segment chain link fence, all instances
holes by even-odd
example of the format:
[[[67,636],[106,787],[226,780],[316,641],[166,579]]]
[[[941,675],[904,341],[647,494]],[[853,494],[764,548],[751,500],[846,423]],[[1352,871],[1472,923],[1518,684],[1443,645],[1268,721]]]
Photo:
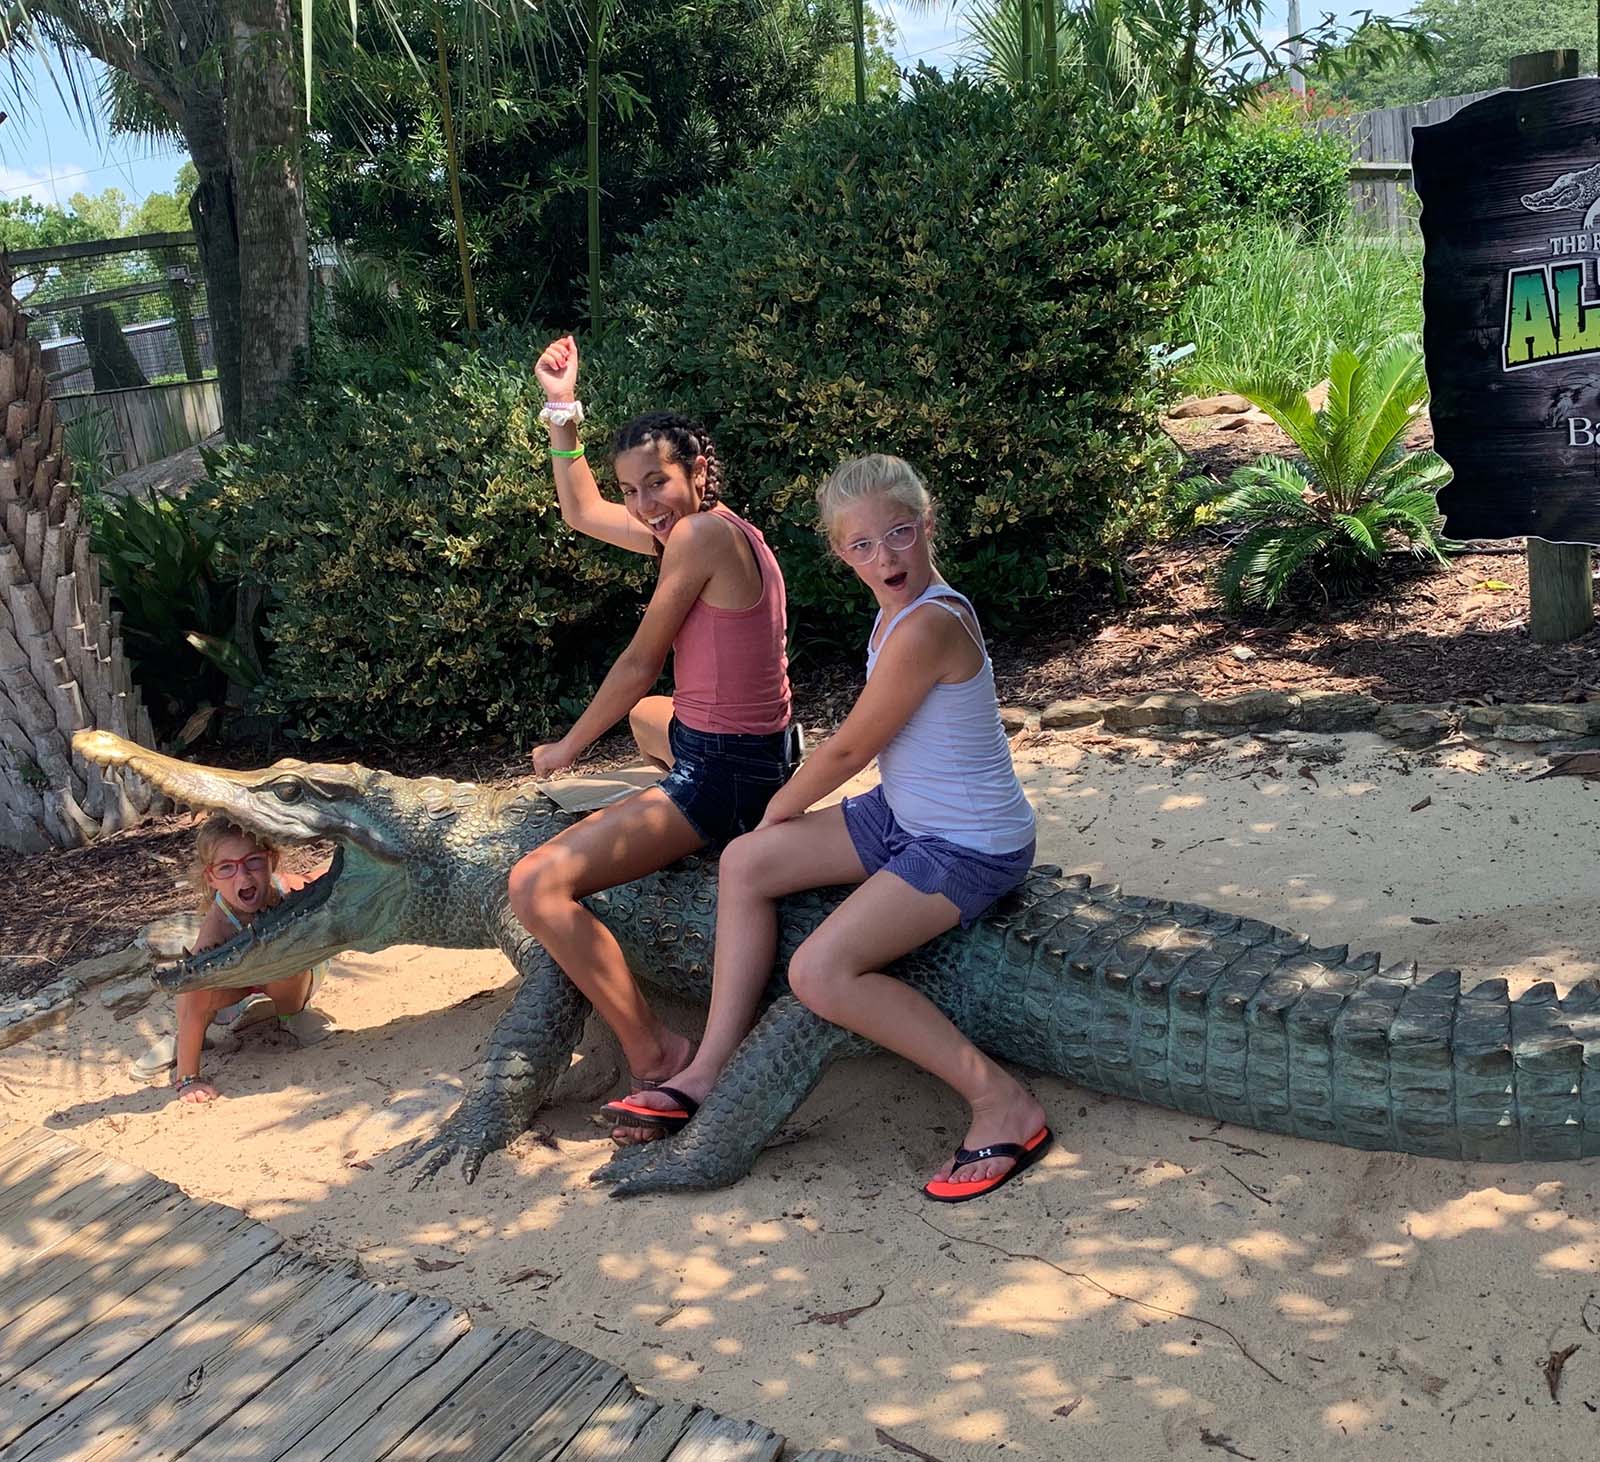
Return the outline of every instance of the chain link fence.
[[[61,245],[11,253],[15,298],[32,319],[31,333],[42,345],[44,368],[57,395],[126,389],[214,377],[216,368],[206,287],[193,234],[175,233]]]

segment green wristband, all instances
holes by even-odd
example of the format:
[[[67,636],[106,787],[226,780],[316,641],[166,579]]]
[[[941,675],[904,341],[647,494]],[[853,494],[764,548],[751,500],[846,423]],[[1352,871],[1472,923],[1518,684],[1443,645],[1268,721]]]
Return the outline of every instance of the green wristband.
[[[550,448],[550,454],[553,458],[572,459],[584,456],[585,450],[582,445],[577,448],[569,450]]]

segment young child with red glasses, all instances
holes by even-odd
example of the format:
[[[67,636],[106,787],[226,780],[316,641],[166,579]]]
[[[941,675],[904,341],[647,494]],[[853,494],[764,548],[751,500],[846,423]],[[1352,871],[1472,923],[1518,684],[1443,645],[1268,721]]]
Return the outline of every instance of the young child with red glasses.
[[[857,887],[798,947],[787,968],[791,992],[821,1017],[892,1050],[941,1078],[966,1100],[973,1115],[962,1145],[922,1191],[940,1202],[964,1201],[992,1191],[1036,1162],[1053,1140],[1042,1107],[1028,1090],[979,1050],[924,996],[884,971],[895,961],[958,924],[967,927],[1026,877],[1033,859],[1036,821],[1015,773],[998,710],[992,668],[972,605],[938,575],[931,548],[932,504],[918,473],[898,457],[876,454],[841,464],[817,492],[819,512],[832,548],[870,590],[880,610],[868,643],[866,685],[843,723],[771,798],[759,827],[730,843],[721,859],[713,989],[708,1022],[696,1059],[666,1082],[603,1109],[612,1120],[673,1131],[687,1123],[748,1030],[777,954],[777,900],[787,893],[838,884]],[[808,810],[877,757],[881,785],[822,810]]]
[[[277,872],[281,852],[220,816],[211,816],[199,827],[190,877],[201,897],[201,922],[194,953],[218,947],[239,934],[260,912],[277,904],[284,895],[304,886],[312,878]],[[177,1020],[175,1091],[180,1102],[207,1103],[218,1095],[215,1086],[200,1077],[200,1061],[207,1027],[215,1013],[259,990],[271,999],[279,1017],[287,1017],[305,1009],[313,991],[316,971],[308,970],[294,976],[249,989],[211,988],[180,993],[176,998]]]

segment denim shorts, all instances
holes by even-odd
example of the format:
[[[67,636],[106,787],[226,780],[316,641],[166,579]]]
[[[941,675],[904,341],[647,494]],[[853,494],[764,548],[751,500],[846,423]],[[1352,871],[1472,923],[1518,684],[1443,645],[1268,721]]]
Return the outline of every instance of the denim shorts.
[[[674,716],[669,725],[669,743],[675,763],[659,785],[706,843],[718,846],[758,825],[773,794],[790,778],[798,761],[795,727],[765,735],[707,733],[687,727]]]
[[[1021,885],[1032,866],[1036,845],[1034,841],[1012,853],[990,855],[935,836],[915,836],[899,826],[880,785],[863,795],[844,798],[842,806],[845,823],[856,852],[868,876],[886,868],[919,892],[942,894],[958,908],[962,928],[969,927],[1001,897]]]

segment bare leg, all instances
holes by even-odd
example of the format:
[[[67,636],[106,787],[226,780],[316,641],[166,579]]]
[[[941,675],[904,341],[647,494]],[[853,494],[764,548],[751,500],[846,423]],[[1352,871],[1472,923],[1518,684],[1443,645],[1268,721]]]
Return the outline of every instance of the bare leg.
[[[210,988],[180,993],[176,998],[177,1026],[175,1080],[199,1075],[205,1033],[213,1014],[245,996],[246,990]],[[217,1097],[217,1091],[208,1081],[186,1086],[179,1099],[191,1103],[207,1102]]]
[[[312,977],[312,972],[308,969],[301,974],[267,984],[263,987],[266,993],[273,1001],[278,1015],[285,1016],[294,1014],[304,1009],[309,999]]]
[[[650,1079],[665,1078],[687,1064],[693,1044],[661,1022],[639,992],[615,937],[578,900],[658,870],[704,845],[700,836],[662,790],[652,788],[598,811],[517,862],[507,882],[512,910],[525,929],[534,935],[617,1035],[633,1074]]]
[[[945,895],[920,893],[892,872],[880,871],[867,880],[814,931],[790,960],[789,976],[792,992],[816,1014],[912,1061],[956,1089],[972,1109],[972,1121],[962,1145],[969,1148],[1027,1140],[1046,1122],[1043,1108],[1023,1086],[977,1049],[929,999],[881,970],[895,960],[955,926],[960,912]],[[1004,1173],[1013,1164],[1010,1158],[997,1158],[958,1169],[955,1181],[977,1181]],[[951,1177],[948,1162],[936,1176]]]
[[[714,976],[707,1024],[693,1062],[671,1078],[668,1084],[699,1102],[706,1098],[722,1069],[749,1030],[776,958],[778,897],[798,890],[838,884],[858,884],[866,876],[846,828],[841,809],[836,805],[733,840],[724,851],[719,866]],[[636,1103],[665,1110],[673,1106],[672,1098],[648,1090],[632,1095]],[[612,1135],[619,1141],[644,1140],[661,1135],[657,1129],[619,1128]]]
[[[641,753],[648,759],[670,771],[674,763],[674,758],[670,749],[668,728],[673,714],[672,698],[665,696],[649,696],[640,700],[629,713],[630,728]]]

